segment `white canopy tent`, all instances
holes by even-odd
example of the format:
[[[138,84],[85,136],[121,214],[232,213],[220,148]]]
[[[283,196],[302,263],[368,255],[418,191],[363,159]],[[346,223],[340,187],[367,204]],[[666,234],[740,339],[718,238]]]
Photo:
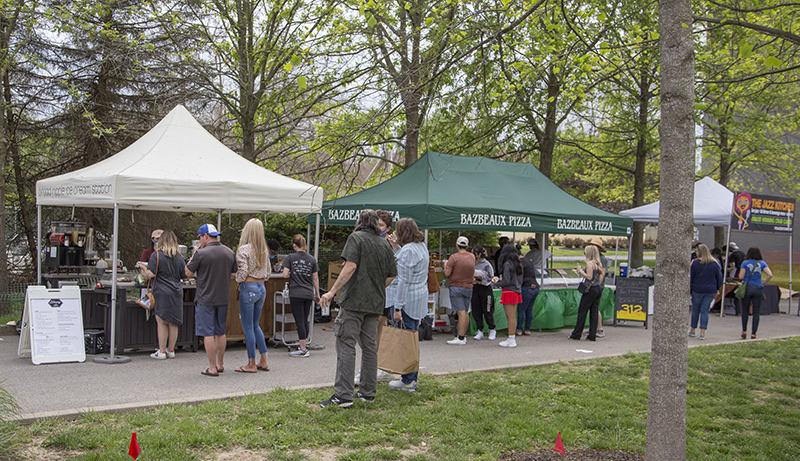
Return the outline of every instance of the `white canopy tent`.
[[[730,226],[733,203],[733,193],[710,177],[706,177],[695,182],[694,203],[694,223],[697,225]],[[660,201],[619,212],[620,215],[627,216],[638,222],[657,223],[659,218]]]
[[[114,156],[79,170],[36,182],[38,217],[38,244],[41,245],[41,206],[56,206],[114,208],[114,224],[112,244],[112,268],[117,266],[118,232],[119,209],[195,212],[213,212],[218,214],[218,223],[223,212],[236,213],[263,213],[267,212],[317,214],[315,241],[315,257],[318,251],[319,217],[323,200],[322,188],[275,173],[246,160],[225,146],[204,129],[182,105],[178,105],[153,128],[138,140]],[[112,277],[111,313],[113,326],[116,309],[116,277]],[[38,279],[41,280],[41,247],[38,248]],[[112,329],[111,344],[115,344]],[[115,353],[111,347],[111,361]]]

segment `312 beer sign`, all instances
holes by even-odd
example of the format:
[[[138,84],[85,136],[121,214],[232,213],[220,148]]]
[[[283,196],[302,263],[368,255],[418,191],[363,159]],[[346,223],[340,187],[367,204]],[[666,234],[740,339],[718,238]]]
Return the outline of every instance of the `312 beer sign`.
[[[617,319],[622,320],[646,321],[646,311],[642,305],[638,304],[630,304],[622,303],[616,313]]]

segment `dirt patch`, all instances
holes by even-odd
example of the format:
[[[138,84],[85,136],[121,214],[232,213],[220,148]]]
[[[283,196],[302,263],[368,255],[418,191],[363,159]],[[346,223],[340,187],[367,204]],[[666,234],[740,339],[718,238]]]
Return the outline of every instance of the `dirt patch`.
[[[601,461],[643,461],[645,458],[644,454],[622,451],[594,450],[589,449],[583,450],[569,450],[563,455],[551,449],[535,452],[509,452],[502,454],[499,461]]]

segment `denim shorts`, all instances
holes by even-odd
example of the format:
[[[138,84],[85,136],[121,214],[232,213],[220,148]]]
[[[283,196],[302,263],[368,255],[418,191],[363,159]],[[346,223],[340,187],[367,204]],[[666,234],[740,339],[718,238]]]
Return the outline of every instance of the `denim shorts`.
[[[197,336],[205,337],[226,335],[226,322],[228,305],[210,306],[197,304],[195,310],[195,332]]]
[[[454,312],[464,311],[469,312],[471,305],[471,301],[473,289],[472,287],[467,288],[465,287],[451,287],[449,288],[451,309]]]

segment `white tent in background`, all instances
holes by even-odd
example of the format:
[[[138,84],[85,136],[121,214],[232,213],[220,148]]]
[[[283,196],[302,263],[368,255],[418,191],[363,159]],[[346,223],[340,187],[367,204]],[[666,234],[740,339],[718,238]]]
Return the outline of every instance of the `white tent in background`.
[[[733,205],[733,193],[710,177],[706,177],[695,182],[694,203],[694,225],[705,225],[725,227],[730,225]],[[620,215],[627,216],[638,222],[657,223],[659,218],[660,201],[654,203],[619,212]]]
[[[79,170],[36,182],[36,193],[38,212],[38,244],[41,245],[41,206],[52,206],[114,208],[112,267],[117,267],[118,230],[119,209],[150,210],[192,212],[213,212],[218,214],[218,225],[223,213],[314,213],[319,216],[323,200],[322,188],[275,173],[246,160],[225,146],[204,129],[183,106],[178,105],[153,128],[138,140],[114,156]],[[112,277],[111,324],[115,326],[116,300],[116,277]],[[41,280],[41,247],[38,253],[38,280]],[[317,221],[315,245],[319,238],[319,217]],[[114,346],[108,361],[114,363]],[[109,344],[115,344],[112,330]]]

